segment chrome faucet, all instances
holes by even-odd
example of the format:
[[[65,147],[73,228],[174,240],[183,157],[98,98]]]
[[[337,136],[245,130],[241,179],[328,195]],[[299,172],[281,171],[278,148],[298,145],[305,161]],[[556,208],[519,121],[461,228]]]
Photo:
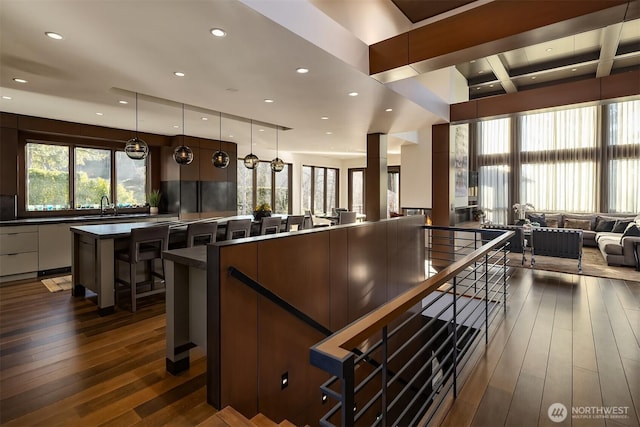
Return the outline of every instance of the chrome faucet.
[[[107,195],[103,195],[100,200],[100,214],[103,215],[106,213],[106,209],[109,205],[109,199]],[[105,200],[106,198],[106,204],[102,205]]]

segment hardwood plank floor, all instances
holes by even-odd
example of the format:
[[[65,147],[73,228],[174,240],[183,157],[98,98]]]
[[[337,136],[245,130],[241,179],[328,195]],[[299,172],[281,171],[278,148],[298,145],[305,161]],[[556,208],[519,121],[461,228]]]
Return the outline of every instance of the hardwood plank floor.
[[[164,362],[165,328],[164,305],[161,301],[145,304],[134,314],[119,309],[112,316],[98,317],[93,301],[73,298],[69,292],[50,293],[39,281],[0,286],[0,424],[4,426],[53,425],[112,426],[149,425],[247,425],[221,414],[205,403],[205,359],[201,351],[193,349],[191,369],[177,376],[167,374]],[[627,418],[567,418],[561,425],[592,426],[639,426],[640,407],[640,283],[526,269],[514,269],[508,307],[503,321],[496,325],[489,346],[480,356],[442,426],[555,425],[546,414],[550,404],[562,403],[568,408],[623,407]]]

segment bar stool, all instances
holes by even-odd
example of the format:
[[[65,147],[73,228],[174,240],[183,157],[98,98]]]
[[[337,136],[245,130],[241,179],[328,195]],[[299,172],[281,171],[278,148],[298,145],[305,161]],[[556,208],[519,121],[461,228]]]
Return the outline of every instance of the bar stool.
[[[139,228],[133,228],[131,231],[128,250],[116,252],[115,257],[116,261],[120,261],[129,264],[129,281],[118,277],[117,264],[115,273],[116,279],[116,283],[124,285],[130,288],[131,292],[131,311],[136,313],[136,300],[140,298],[165,292],[164,281],[164,267],[161,263],[161,271],[156,271],[154,267],[154,260],[158,259],[162,260],[162,252],[168,249],[169,231],[169,225],[156,226]],[[137,283],[137,265],[142,262],[146,263],[145,273],[149,276],[144,280]],[[142,292],[138,292],[138,287],[149,286],[150,290]],[[161,288],[156,288],[156,282],[155,277],[160,279]]]
[[[211,243],[215,243],[218,225],[218,223],[214,221],[207,222],[200,222],[187,224],[187,247],[191,247],[199,245],[205,245]]]
[[[261,220],[260,235],[273,234],[279,233],[281,225],[281,217],[263,217]]]
[[[289,215],[287,217],[285,229],[286,232],[292,231],[292,227],[296,225],[296,230],[301,230],[304,228],[303,224],[305,219],[304,215]]]
[[[235,219],[233,220],[229,220],[226,225],[226,235],[225,239],[230,240],[239,238],[250,237],[251,219]]]

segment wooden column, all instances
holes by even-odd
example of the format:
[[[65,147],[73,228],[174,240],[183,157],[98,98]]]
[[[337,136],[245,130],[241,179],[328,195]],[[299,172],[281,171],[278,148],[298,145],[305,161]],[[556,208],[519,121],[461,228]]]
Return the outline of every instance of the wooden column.
[[[454,212],[453,208],[454,204],[454,191],[452,175],[453,170],[450,159],[450,124],[440,124],[432,126],[432,147],[433,153],[432,162],[433,166],[432,179],[432,219],[434,225],[445,226],[449,226],[454,224]]]
[[[387,135],[378,133],[367,135],[367,164],[365,186],[365,213],[367,217],[367,221],[378,221],[387,217]]]

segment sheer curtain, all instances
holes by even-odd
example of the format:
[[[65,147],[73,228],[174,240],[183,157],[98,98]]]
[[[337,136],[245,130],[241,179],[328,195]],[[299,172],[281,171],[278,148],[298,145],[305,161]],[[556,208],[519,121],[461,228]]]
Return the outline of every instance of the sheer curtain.
[[[608,208],[610,212],[625,212],[636,213],[640,212],[640,100],[611,104],[607,106],[608,122],[607,154],[608,158]]]
[[[523,115],[518,118],[519,131],[521,171],[520,180],[520,203],[531,203],[537,210],[552,211],[593,212],[597,211],[597,193],[598,183],[597,164],[599,155],[598,144],[598,106],[591,106],[566,110]]]
[[[511,123],[511,118],[505,118],[483,121],[478,123],[477,151],[478,155],[478,204],[485,214],[485,219],[494,223],[507,224],[510,206],[509,195],[510,170],[509,166]]]

